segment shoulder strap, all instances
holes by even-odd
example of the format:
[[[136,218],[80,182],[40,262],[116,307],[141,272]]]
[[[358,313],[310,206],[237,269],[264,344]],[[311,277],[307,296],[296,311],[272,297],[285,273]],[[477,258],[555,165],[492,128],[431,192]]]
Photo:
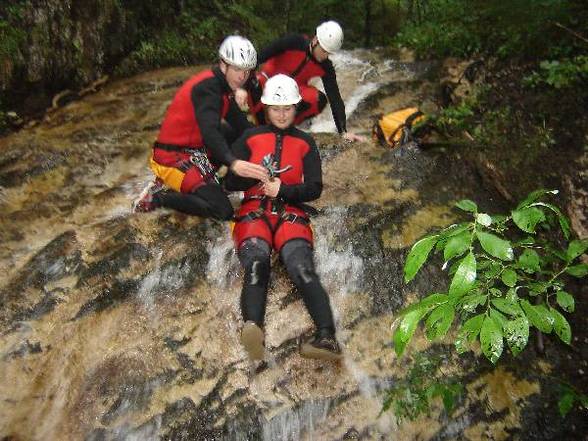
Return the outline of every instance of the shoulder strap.
[[[405,125],[409,128],[411,128],[413,123],[415,119],[423,115],[424,114],[420,111],[418,110],[406,118],[405,123]]]
[[[305,57],[292,73],[289,75],[293,78],[297,78],[296,77],[302,70],[310,59],[309,55],[307,54]]]

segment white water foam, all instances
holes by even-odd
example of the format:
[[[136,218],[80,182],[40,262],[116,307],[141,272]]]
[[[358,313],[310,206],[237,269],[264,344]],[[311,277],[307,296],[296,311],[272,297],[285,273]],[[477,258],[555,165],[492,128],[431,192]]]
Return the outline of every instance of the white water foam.
[[[275,416],[268,421],[264,421],[262,425],[263,437],[263,441],[296,441],[300,440],[304,433],[313,433],[315,429],[315,425],[325,420],[330,406],[330,400],[324,400],[317,401],[310,400],[302,403],[299,407],[290,409]]]
[[[137,297],[141,302],[146,310],[151,313],[155,313],[155,296],[167,293],[172,293],[184,286],[184,281],[191,271],[190,265],[186,262],[173,266],[168,267],[162,270],[161,265],[162,251],[159,251],[155,259],[155,268],[142,281],[137,293]]]
[[[227,232],[209,240],[207,244],[207,248],[209,255],[209,259],[206,270],[207,280],[211,285],[220,289],[225,289],[235,283],[238,277],[240,266],[234,248],[234,243],[232,239],[231,233],[227,227]]]
[[[363,260],[354,254],[352,243],[348,242],[349,232],[345,227],[347,212],[347,207],[333,207],[325,210],[324,214],[313,219],[313,227],[316,231],[315,238],[315,257],[317,265],[317,271],[324,286],[331,295],[343,296],[356,291],[359,289],[363,271]]]

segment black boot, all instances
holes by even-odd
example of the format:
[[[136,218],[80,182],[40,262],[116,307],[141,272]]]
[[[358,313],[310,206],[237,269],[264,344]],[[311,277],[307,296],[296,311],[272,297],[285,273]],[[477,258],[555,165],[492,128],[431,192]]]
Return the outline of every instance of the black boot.
[[[331,361],[337,361],[342,359],[341,350],[337,341],[333,330],[325,328],[317,330],[317,331],[312,339],[302,344],[300,348],[300,353],[302,357]]]

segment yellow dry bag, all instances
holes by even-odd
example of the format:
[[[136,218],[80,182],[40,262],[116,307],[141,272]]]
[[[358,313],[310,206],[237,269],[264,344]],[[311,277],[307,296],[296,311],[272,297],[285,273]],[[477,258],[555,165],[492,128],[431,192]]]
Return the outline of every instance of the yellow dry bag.
[[[413,139],[412,134],[412,129],[415,124],[422,123],[425,119],[424,114],[418,108],[412,107],[399,110],[379,117],[375,123],[372,130],[374,139],[380,141],[383,145],[387,145],[391,147],[397,147]]]

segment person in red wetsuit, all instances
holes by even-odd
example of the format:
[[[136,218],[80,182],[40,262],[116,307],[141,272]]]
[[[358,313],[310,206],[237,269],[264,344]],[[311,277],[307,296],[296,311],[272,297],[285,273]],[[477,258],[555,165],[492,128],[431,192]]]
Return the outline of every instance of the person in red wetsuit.
[[[244,86],[256,64],[256,52],[250,41],[240,36],[228,36],[219,47],[219,65],[196,74],[181,86],[169,106],[153,149],[149,165],[156,176],[135,202],[133,208],[135,212],[148,212],[160,207],[171,208],[188,214],[227,220],[233,218],[233,209],[216,176],[217,167],[223,163],[239,176],[267,180],[267,171],[260,165],[237,159],[230,151],[228,139],[234,140],[251,125],[234,100],[234,91]]]
[[[261,99],[265,106],[269,124],[248,130],[232,146],[233,153],[237,158],[264,165],[270,172],[270,179],[264,182],[254,179],[243,179],[230,172],[225,182],[227,189],[244,191],[244,198],[236,215],[233,235],[240,262],[244,270],[244,282],[241,295],[241,311],[245,322],[240,339],[252,360],[263,359],[264,339],[263,327],[270,270],[270,257],[273,249],[278,253],[289,275],[301,294],[305,305],[316,327],[315,336],[300,346],[301,355],[311,358],[334,360],[341,358],[341,351],[335,337],[335,326],[328,296],[320,282],[313,261],[313,234],[304,203],[317,199],[322,191],[322,173],[320,156],[313,138],[294,126],[296,107],[301,98],[296,82],[286,75],[278,74],[267,81]]]
[[[303,102],[298,106],[294,124],[298,124],[321,113],[329,101],[333,117],[337,130],[346,141],[366,141],[363,137],[347,131],[345,106],[340,93],[333,64],[328,56],[340,50],[343,42],[343,32],[339,24],[334,21],[328,21],[319,25],[316,29],[316,35],[312,38],[299,34],[291,34],[278,39],[260,51],[258,62],[261,67],[256,79],[262,88],[267,79],[279,73],[287,75],[295,79],[299,87]],[[248,94],[242,87],[237,94],[237,99],[241,103],[249,97],[249,107],[260,123],[264,123],[265,119],[263,105],[259,100],[259,92]],[[309,80],[314,77],[321,77],[325,93],[310,85]]]

